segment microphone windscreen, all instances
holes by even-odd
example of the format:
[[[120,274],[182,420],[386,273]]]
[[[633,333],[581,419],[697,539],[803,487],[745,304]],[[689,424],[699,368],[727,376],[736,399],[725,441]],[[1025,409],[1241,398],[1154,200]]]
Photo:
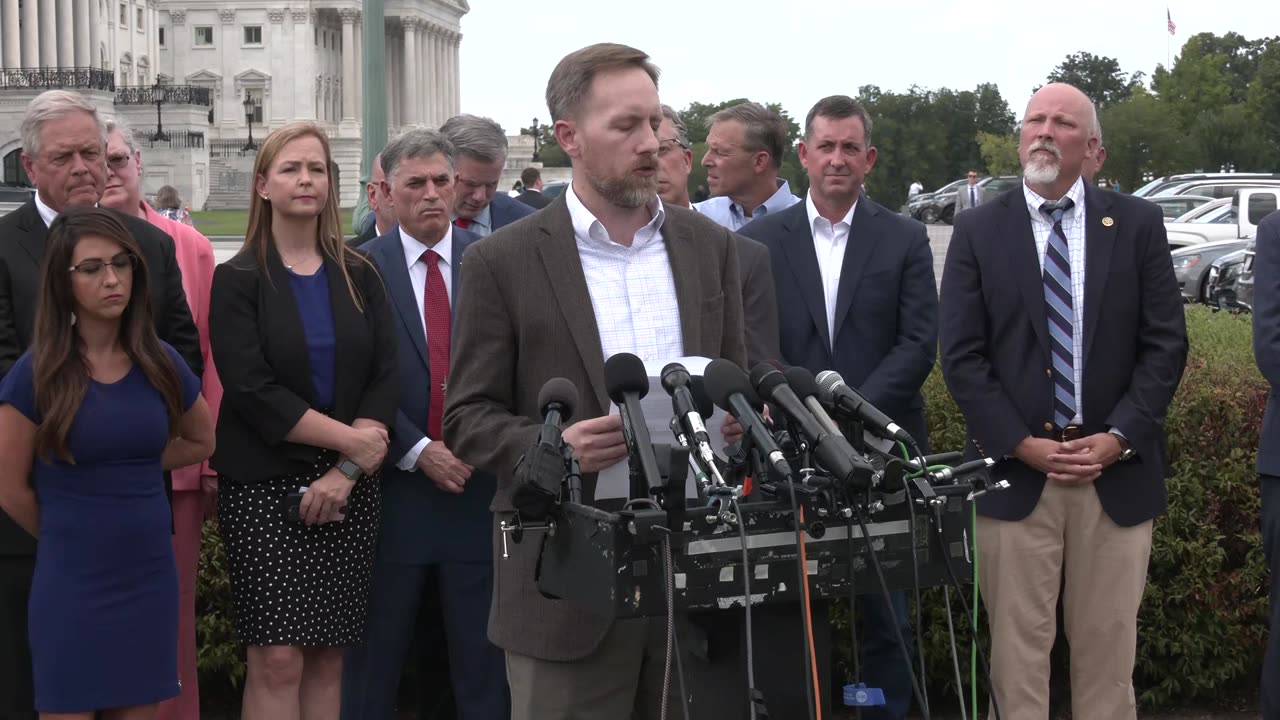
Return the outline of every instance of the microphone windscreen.
[[[786,383],[785,376],[769,362],[762,362],[752,368],[749,378],[752,385],[756,390],[760,397],[767,399],[771,398],[774,390],[779,386]]]
[[[750,400],[755,400],[755,394],[751,387],[750,381],[746,373],[739,367],[731,361],[723,359],[715,359],[709,363],[704,373],[704,382],[707,394],[716,405],[727,412],[730,412],[729,400],[730,396],[736,393],[741,393]]]
[[[577,388],[572,382],[564,378],[557,377],[549,380],[541,388],[537,400],[540,413],[545,416],[549,407],[553,403],[561,404],[561,422],[567,422],[572,416],[578,403],[579,395]]]
[[[607,359],[604,366],[604,375],[607,393],[611,400],[616,404],[622,404],[625,393],[636,393],[641,399],[647,394],[649,387],[649,381],[646,369],[642,360],[634,354],[628,353],[618,353]]]
[[[715,406],[706,390],[704,377],[700,376],[693,376],[690,385],[690,392],[694,402],[695,408],[704,420],[709,419],[714,413]]]
[[[814,375],[806,368],[799,366],[793,366],[786,370],[784,374],[793,391],[802,399],[812,396],[819,396],[819,389]]]
[[[690,385],[691,381],[691,377],[686,367],[680,363],[676,362],[672,362],[665,366],[661,372],[661,385],[668,394],[672,394],[677,387],[686,387]]]
[[[819,387],[821,401],[827,404],[834,402],[834,391],[836,387],[844,384],[842,378],[837,372],[828,370],[819,373],[816,379]]]

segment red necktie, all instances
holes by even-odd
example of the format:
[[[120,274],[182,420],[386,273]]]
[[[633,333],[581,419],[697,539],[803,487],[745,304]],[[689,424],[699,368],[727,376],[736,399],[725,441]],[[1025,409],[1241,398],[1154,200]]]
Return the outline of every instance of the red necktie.
[[[472,222],[470,219],[462,218],[458,218],[454,220],[454,224],[458,227],[464,229],[468,229]]]
[[[424,315],[427,338],[430,380],[430,393],[427,435],[434,440],[441,440],[441,423],[444,410],[444,397],[450,363],[451,312],[448,294],[439,265],[440,257],[434,250],[426,250],[421,259],[427,266],[427,272],[424,296]]]

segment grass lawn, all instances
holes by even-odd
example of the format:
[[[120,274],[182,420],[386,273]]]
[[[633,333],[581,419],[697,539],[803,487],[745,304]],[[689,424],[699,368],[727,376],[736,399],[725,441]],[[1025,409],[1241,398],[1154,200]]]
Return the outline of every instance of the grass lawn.
[[[232,236],[243,238],[247,224],[248,209],[240,210],[211,210],[191,213],[196,228],[203,234],[209,237],[218,236]],[[340,213],[344,226],[344,233],[350,230],[349,226],[353,208],[343,208]]]

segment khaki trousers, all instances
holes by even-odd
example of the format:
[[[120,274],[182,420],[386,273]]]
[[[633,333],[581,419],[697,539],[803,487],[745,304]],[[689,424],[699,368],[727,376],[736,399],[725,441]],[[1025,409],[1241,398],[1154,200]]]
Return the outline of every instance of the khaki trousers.
[[[1049,659],[1056,632],[1055,612],[1060,583],[1063,588],[1065,632],[1070,648],[1072,716],[1092,720],[1135,720],[1136,702],[1132,679],[1136,651],[1137,615],[1144,590],[1152,537],[1152,521],[1131,527],[1119,527],[1105,514],[1093,485],[1069,486],[1048,482],[1034,511],[1021,521],[1009,522],[979,516],[977,523],[979,580],[992,638],[991,675],[1002,720],[1047,720],[1049,711]]]

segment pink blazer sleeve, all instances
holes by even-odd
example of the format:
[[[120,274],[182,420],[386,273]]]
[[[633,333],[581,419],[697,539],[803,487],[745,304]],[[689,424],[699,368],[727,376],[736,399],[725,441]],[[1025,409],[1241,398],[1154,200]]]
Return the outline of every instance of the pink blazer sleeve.
[[[165,218],[148,207],[148,220],[170,234],[175,241],[176,257],[182,276],[183,287],[199,334],[204,366],[202,381],[202,393],[216,421],[223,390],[215,368],[209,342],[208,325],[210,292],[215,265],[215,260],[211,242],[194,228]],[[201,489],[201,475],[215,475],[206,462],[200,465],[177,470],[172,473],[174,491]]]

